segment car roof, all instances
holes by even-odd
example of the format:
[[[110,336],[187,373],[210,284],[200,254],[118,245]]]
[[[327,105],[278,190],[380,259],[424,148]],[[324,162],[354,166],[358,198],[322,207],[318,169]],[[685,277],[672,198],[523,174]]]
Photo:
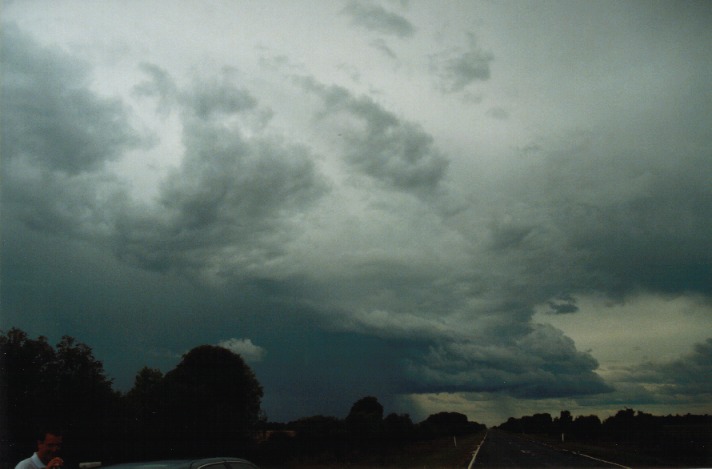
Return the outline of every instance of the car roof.
[[[211,458],[189,459],[158,460],[154,461],[147,461],[124,463],[107,466],[105,468],[118,469],[198,469],[204,466],[212,464],[232,462],[244,464],[257,468],[254,464],[247,460],[233,457],[215,457]]]

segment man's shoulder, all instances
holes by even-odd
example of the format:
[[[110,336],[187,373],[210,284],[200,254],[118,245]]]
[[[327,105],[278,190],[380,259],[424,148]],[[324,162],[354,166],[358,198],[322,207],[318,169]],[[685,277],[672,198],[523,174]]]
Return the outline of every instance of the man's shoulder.
[[[35,459],[35,455],[32,456],[22,461],[21,461],[16,465],[15,469],[41,469],[42,466],[37,466]]]

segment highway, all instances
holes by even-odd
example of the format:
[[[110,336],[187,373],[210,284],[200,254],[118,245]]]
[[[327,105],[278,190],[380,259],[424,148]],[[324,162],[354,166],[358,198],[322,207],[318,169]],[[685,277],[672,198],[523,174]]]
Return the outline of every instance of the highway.
[[[502,468],[545,468],[554,467],[571,468],[578,467],[599,468],[626,467],[620,465],[561,450],[502,431],[490,430],[477,452],[471,467],[472,469],[493,467]]]

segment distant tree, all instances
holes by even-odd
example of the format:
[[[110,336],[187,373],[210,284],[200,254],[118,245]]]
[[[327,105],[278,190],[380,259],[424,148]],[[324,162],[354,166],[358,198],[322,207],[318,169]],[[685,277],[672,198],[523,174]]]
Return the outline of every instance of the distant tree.
[[[440,412],[429,416],[419,425],[424,436],[429,438],[458,435],[469,433],[472,428],[466,415],[455,412]]]
[[[345,420],[346,427],[349,434],[356,440],[364,440],[375,439],[381,435],[384,409],[375,397],[369,396],[361,399],[354,403],[348,415]]]
[[[555,431],[561,434],[566,434],[570,432],[571,426],[573,422],[573,418],[569,410],[562,410],[558,419],[554,422],[556,427]]]
[[[160,395],[164,377],[160,370],[147,367],[143,367],[136,375],[133,388],[126,394],[126,398],[135,412],[135,416],[138,420],[147,421],[160,410]]]
[[[296,432],[297,438],[301,441],[307,444],[330,442],[340,438],[343,433],[343,424],[337,417],[317,415],[309,417],[302,418],[290,424],[289,428]]]
[[[570,432],[571,436],[583,440],[592,440],[596,439],[600,436],[602,429],[602,424],[599,418],[595,415],[591,415],[589,416],[579,416],[571,423]]]
[[[412,439],[415,433],[415,426],[408,414],[401,414],[391,413],[383,419],[383,430],[385,438],[396,443],[401,443],[406,441]]]
[[[603,425],[604,431],[609,438],[618,441],[628,441],[634,439],[635,429],[635,413],[634,409],[627,408],[619,411],[614,415],[605,420]]]
[[[149,459],[160,458],[165,443],[161,439],[164,434],[161,422],[162,410],[164,399],[164,375],[160,370],[147,367],[143,367],[136,375],[133,388],[123,397],[124,410],[122,431],[123,435],[121,451],[123,455],[122,459]]]
[[[259,422],[263,390],[254,373],[239,355],[219,346],[202,345],[189,351],[175,369],[168,372],[164,377],[161,390],[164,401],[159,416],[164,432],[175,445],[172,449],[174,455],[189,453],[193,455],[225,451],[251,439]]]
[[[537,434],[547,434],[552,432],[553,422],[551,415],[547,413],[538,413],[531,416],[522,417],[523,429],[524,433]]]

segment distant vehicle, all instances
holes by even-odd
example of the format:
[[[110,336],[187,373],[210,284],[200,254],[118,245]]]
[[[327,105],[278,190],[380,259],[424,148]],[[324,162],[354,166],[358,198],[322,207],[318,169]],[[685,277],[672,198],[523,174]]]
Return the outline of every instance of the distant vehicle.
[[[105,466],[101,469],[260,469],[256,465],[244,459],[225,457],[216,457],[214,458],[192,459],[168,460],[164,460],[144,462],[139,462],[125,463]]]

